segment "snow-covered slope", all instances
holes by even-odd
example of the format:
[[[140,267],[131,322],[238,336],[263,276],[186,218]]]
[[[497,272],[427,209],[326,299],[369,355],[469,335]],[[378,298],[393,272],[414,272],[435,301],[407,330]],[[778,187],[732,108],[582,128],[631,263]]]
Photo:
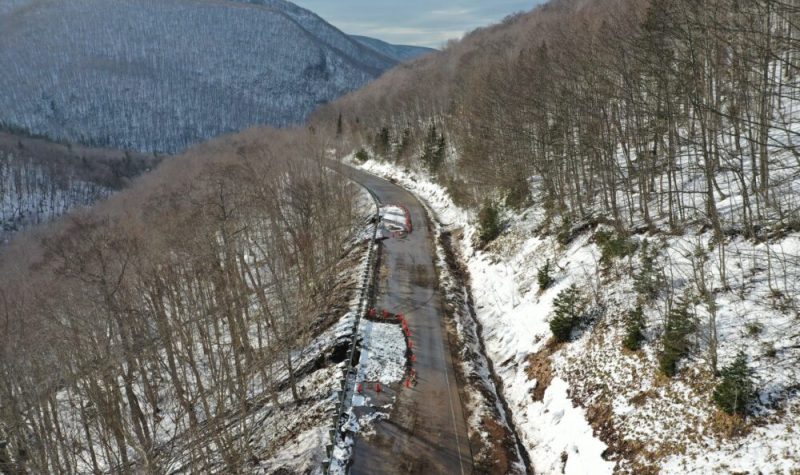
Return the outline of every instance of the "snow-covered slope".
[[[494,364],[520,437],[538,474],[653,473],[673,474],[750,473],[795,474],[800,463],[799,413],[796,320],[795,296],[800,294],[800,234],[794,230],[760,243],[734,236],[722,244],[724,263],[713,250],[721,248],[709,232],[694,232],[679,236],[652,233],[633,236],[640,249],[629,256],[604,265],[594,228],[577,232],[567,244],[543,229],[544,213],[536,205],[522,212],[505,214],[506,229],[502,237],[485,250],[475,245],[479,233],[475,213],[458,207],[443,188],[422,174],[392,164],[368,161],[363,168],[400,183],[429,204],[441,226],[458,238],[454,244],[470,275],[476,318],[482,326],[486,352]],[[714,378],[708,374],[708,306],[701,303],[692,308],[700,325],[692,351],[681,364],[681,375],[670,381],[658,373],[659,337],[672,295],[695,292],[700,273],[715,295],[717,353],[720,367],[729,365],[740,350],[747,355],[759,395],[747,420],[732,418],[717,410],[712,401]],[[554,344],[549,326],[557,295],[575,283],[590,302],[595,318],[574,334],[571,343]],[[637,280],[649,255],[665,279],[656,297],[644,309],[646,323],[643,348],[635,353],[624,348],[626,317],[638,300]],[[553,284],[543,290],[538,284],[538,270],[551,263]]]
[[[113,191],[98,184],[79,180],[67,173],[56,177],[47,169],[28,160],[21,160],[0,150],[0,244],[12,233],[28,225],[41,224],[66,213],[74,207],[87,206],[109,195]]]
[[[68,2],[13,0],[0,6],[0,123],[62,140],[145,151],[175,152],[204,139],[259,124],[280,126],[302,122],[315,107],[360,87],[396,64],[397,60],[354,40],[309,11],[283,0],[266,0],[247,2],[196,0],[76,0]]]

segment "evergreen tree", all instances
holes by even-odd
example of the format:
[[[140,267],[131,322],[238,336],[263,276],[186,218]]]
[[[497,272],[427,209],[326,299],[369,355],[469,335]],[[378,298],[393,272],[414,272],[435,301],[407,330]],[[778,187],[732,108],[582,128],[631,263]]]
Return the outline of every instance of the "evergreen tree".
[[[755,399],[757,394],[752,379],[752,370],[748,367],[746,354],[740,352],[732,364],[722,369],[721,372],[722,379],[719,385],[714,389],[713,398],[716,404],[720,409],[729,414],[736,414],[744,416],[747,414],[748,407]]]
[[[383,157],[387,156],[390,149],[390,133],[387,127],[383,126],[379,132],[376,137],[375,144],[375,150],[377,154]]]
[[[405,128],[402,134],[398,140],[398,143],[396,149],[396,154],[398,159],[403,158],[406,153],[409,149],[412,140],[410,128]]]
[[[431,173],[438,173],[446,157],[446,140],[444,134],[440,134],[437,129],[435,123],[431,123],[428,130],[423,147],[422,161]]]
[[[626,320],[626,335],[623,343],[624,347],[631,351],[638,351],[641,347],[642,343],[644,340],[644,332],[646,325],[642,307],[639,304],[635,309],[628,313]]]
[[[554,282],[554,280],[551,275],[551,262],[548,258],[543,267],[539,268],[537,274],[537,280],[540,291],[543,291],[550,287]]]
[[[634,288],[644,301],[648,302],[654,300],[658,295],[663,283],[663,278],[658,272],[655,267],[656,259],[658,254],[657,250],[651,248],[649,241],[646,238],[642,243],[641,255],[640,259],[641,267],[640,271],[634,277]]]
[[[498,237],[501,231],[499,212],[495,206],[491,203],[487,202],[479,213],[479,237],[483,244],[486,244],[492,241]]]
[[[570,340],[573,330],[580,324],[585,308],[585,303],[575,283],[568,288],[559,293],[554,302],[554,315],[550,322],[550,328],[556,340],[560,342],[566,342]]]
[[[689,302],[685,301],[681,301],[676,303],[668,314],[664,333],[662,337],[662,342],[663,348],[659,358],[659,365],[662,373],[669,377],[674,377],[677,373],[677,365],[680,360],[689,354],[691,347],[690,337],[695,330],[695,325],[694,320],[689,310]]]
[[[445,137],[443,133],[441,133],[436,141],[436,145],[434,154],[433,158],[432,171],[437,172],[441,169],[441,167],[444,163],[446,156],[446,152],[447,146]]]

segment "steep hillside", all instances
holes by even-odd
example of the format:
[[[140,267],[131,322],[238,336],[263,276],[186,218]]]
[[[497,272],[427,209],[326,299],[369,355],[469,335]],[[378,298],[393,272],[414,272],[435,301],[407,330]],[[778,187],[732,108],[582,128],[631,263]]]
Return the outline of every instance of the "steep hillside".
[[[800,138],[800,13],[795,2],[775,0],[734,1],[555,0],[533,11],[477,31],[441,52],[396,69],[366,87],[321,109],[314,117],[315,129],[339,133],[339,155],[407,187],[426,199],[440,221],[442,238],[460,257],[488,355],[535,473],[796,473],[800,458],[798,434],[800,309],[800,163],[796,146]]]
[[[158,168],[108,200],[37,229],[22,232],[0,255],[0,381],[0,473],[298,473],[319,468],[337,409],[336,396],[354,324],[360,281],[367,264],[363,235],[376,210],[373,202],[354,186],[307,158],[319,152],[305,141],[305,132],[250,132],[218,140],[161,163]],[[0,159],[0,179],[5,165]]]
[[[440,52],[427,55],[318,110],[307,128],[291,131],[253,130],[199,147],[98,208],[52,228],[49,240],[18,240],[0,264],[0,397],[0,453],[0,471],[47,473],[63,466],[97,472],[128,466],[146,472],[260,473],[319,472],[331,455],[343,471],[352,452],[341,431],[371,432],[369,421],[341,424],[340,347],[353,323],[345,313],[365,267],[356,271],[365,215],[356,189],[313,159],[329,154],[404,186],[427,202],[438,243],[439,290],[445,293],[461,375],[497,385],[495,411],[506,416],[531,474],[796,474],[800,461],[800,199],[800,29],[796,0],[554,0],[545,6],[477,31]],[[277,1],[264,5],[203,4],[219,23],[239,8],[257,16],[287,6]],[[495,420],[471,406],[470,438],[500,441]],[[342,59],[352,44],[335,34],[306,40]],[[153,21],[186,28],[181,14],[205,25],[177,0],[163,4],[181,13]],[[287,9],[277,24],[304,30],[316,17]],[[402,362],[402,352],[369,343],[365,352]],[[486,468],[474,472],[501,473],[502,452],[487,451]],[[222,59],[199,77],[222,77],[234,56]],[[41,1],[14,13],[22,18],[57,5]],[[259,38],[246,19],[236,17],[245,39]],[[484,407],[491,398],[469,397],[464,404]],[[325,434],[332,421],[340,432]]]
[[[127,0],[81,0],[68,2],[16,1],[0,5],[0,111],[0,123],[60,140],[143,151],[175,152],[201,140],[259,124],[280,126],[302,122],[312,109],[371,81],[399,61],[356,41],[310,12],[285,1],[234,2],[196,0],[139,1]]]

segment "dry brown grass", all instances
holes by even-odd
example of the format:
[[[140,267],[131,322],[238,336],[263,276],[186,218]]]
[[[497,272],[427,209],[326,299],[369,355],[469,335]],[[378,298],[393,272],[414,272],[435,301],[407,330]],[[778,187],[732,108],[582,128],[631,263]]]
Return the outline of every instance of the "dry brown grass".
[[[481,422],[481,427],[488,435],[488,440],[494,442],[487,446],[488,453],[483,460],[476,460],[476,470],[479,474],[483,470],[487,470],[487,473],[509,473],[511,466],[511,462],[509,456],[510,450],[513,450],[513,441],[509,440],[508,429],[491,417],[484,416]]]
[[[751,425],[740,415],[731,415],[721,411],[716,411],[713,417],[710,421],[711,430],[720,437],[727,439],[744,436],[748,434],[752,429]]]
[[[528,362],[527,373],[530,380],[535,379],[537,383],[532,395],[534,401],[543,401],[545,391],[546,391],[553,379],[553,372],[552,368],[551,357],[562,345],[551,338],[542,350],[528,357]]]

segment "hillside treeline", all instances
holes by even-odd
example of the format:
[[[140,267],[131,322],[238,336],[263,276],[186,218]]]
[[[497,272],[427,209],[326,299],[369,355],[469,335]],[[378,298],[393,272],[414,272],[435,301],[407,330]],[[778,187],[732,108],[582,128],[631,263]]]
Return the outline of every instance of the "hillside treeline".
[[[38,234],[20,235],[0,258],[0,473],[81,473],[122,472],[165,473],[169,466],[205,473],[213,469],[235,474],[260,456],[252,435],[258,420],[247,416],[253,408],[269,402],[277,410],[291,411],[291,405],[277,396],[288,392],[297,401],[298,352],[330,322],[331,302],[339,292],[342,254],[353,236],[356,213],[351,185],[319,165],[319,149],[304,133],[260,131],[210,143],[165,163],[155,172],[92,210],[75,213]]]
[[[798,225],[797,177],[800,161],[796,146],[800,129],[798,77],[800,62],[800,4],[794,0],[652,0],[619,0],[604,2],[557,0],[526,14],[509,17],[503,24],[474,32],[439,54],[396,69],[363,90],[350,95],[316,113],[317,124],[341,135],[346,150],[367,143],[376,156],[424,167],[448,187],[454,197],[472,205],[487,196],[517,208],[536,198],[563,227],[586,221],[605,220],[621,229],[646,227],[677,230],[692,222],[716,231],[754,235],[765,225]]]
[[[0,241],[6,240],[12,233],[29,226],[41,224],[64,214],[75,207],[91,205],[128,185],[133,179],[156,165],[160,158],[128,152],[86,148],[55,143],[49,141],[0,132]]]

